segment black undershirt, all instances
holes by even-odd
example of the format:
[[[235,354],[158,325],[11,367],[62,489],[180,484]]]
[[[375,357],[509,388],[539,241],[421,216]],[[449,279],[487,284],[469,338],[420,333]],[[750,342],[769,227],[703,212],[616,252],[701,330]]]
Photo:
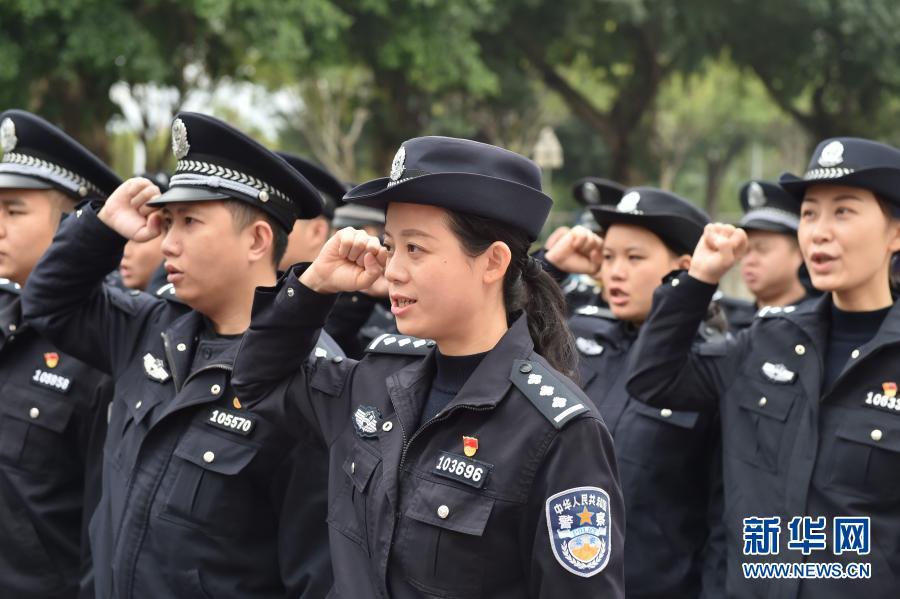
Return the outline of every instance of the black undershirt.
[[[435,351],[435,375],[422,413],[421,424],[427,422],[440,412],[459,392],[488,352],[462,356],[447,356]]]
[[[867,343],[874,337],[891,308],[891,306],[879,310],[862,312],[849,312],[841,310],[832,305],[831,312],[831,321],[825,358],[825,379],[823,389],[829,389],[839,375],[850,358],[852,351]]]

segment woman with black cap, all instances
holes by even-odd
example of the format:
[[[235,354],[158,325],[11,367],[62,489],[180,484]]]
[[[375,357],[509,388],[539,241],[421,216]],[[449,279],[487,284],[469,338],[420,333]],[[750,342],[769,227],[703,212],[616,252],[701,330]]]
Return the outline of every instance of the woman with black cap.
[[[395,158],[390,177],[363,184],[347,194],[345,201],[386,208],[385,242],[350,228],[336,234],[313,263],[296,267],[274,288],[258,290],[254,319],[236,363],[237,393],[255,411],[310,422],[330,448],[330,539],[335,579],[334,597],[493,597],[623,597],[624,511],[610,436],[596,409],[566,374],[574,368],[574,352],[558,287],[526,253],[550,210],[551,200],[541,192],[540,171],[532,162],[506,150],[466,140],[427,136],[405,142]],[[338,292],[365,288],[383,274],[388,280],[393,311],[402,335],[384,335],[374,341],[361,361],[326,359],[305,363],[298,359],[315,338]]]
[[[630,397],[626,389],[626,363],[640,328],[650,311],[653,292],[670,272],[690,267],[691,254],[709,221],[708,216],[685,199],[658,189],[643,187],[627,190],[618,203],[590,207],[594,219],[605,231],[598,277],[610,303],[608,308],[593,304],[580,307],[569,321],[581,358],[580,383],[603,415],[615,443],[626,508],[626,589],[628,597],[672,599],[721,596],[724,590],[724,548],[721,537],[721,467],[719,422],[717,413],[675,409],[669,405],[656,409]],[[713,305],[710,316],[694,333],[694,351],[703,352],[725,336],[725,323]],[[559,264],[578,263],[569,259],[568,253],[547,252]]]
[[[632,359],[629,391],[654,405],[664,402],[686,409],[721,409],[724,433],[725,507],[728,538],[728,594],[737,597],[848,597],[852,592],[870,599],[896,597],[900,582],[900,476],[900,403],[897,399],[897,364],[900,359],[900,313],[890,293],[888,272],[892,254],[900,249],[900,150],[857,138],[837,138],[820,143],[804,176],[783,175],[779,183],[800,203],[799,244],[814,286],[825,293],[821,299],[803,306],[765,309],[755,323],[724,347],[720,358],[699,359],[689,351],[693,334],[719,279],[747,249],[747,233],[728,225],[709,225],[695,251],[690,269],[656,292],[652,314],[643,328]],[[764,578],[752,567],[771,562],[792,568],[782,579]]]

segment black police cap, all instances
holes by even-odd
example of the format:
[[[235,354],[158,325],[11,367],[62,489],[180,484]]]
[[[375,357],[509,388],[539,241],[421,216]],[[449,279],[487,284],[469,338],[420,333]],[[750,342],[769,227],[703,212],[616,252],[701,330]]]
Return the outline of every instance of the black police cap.
[[[291,231],[297,218],[312,218],[322,213],[322,197],[310,182],[280,157],[243,133],[220,120],[204,114],[182,112],[177,115],[172,126],[172,148],[177,159],[176,170],[169,182],[169,190],[147,204],[153,206],[162,206],[170,203],[233,199],[249,204],[272,216],[287,232]]]
[[[293,154],[285,152],[275,152],[302,175],[322,194],[323,204],[323,215],[330,220],[334,218],[335,211],[343,202],[342,198],[350,186],[341,181],[323,167],[317,164]]]
[[[33,189],[57,189],[75,200],[96,199],[104,200],[123,182],[111,169],[92,153],[56,126],[33,114],[22,110],[12,109],[0,113],[0,145],[4,154],[0,165],[0,188]]]
[[[759,230],[795,235],[799,224],[799,205],[795,198],[776,183],[764,181],[749,181],[740,188],[740,201],[744,214],[738,226],[747,230]]]
[[[625,193],[626,187],[614,181],[597,177],[586,177],[579,180],[573,185],[572,192],[573,196],[582,206],[587,207],[603,205],[616,205]]]
[[[615,223],[629,224],[646,228],[658,236],[671,249],[678,254],[692,254],[702,235],[704,228],[710,221],[707,214],[689,202],[673,193],[650,187],[635,187],[627,190],[617,205],[591,207],[591,211],[597,223],[606,228]]]
[[[885,144],[869,140],[849,137],[841,137],[826,140],[820,143],[814,152],[806,172],[802,177],[787,173],[782,174],[778,183],[797,200],[801,201],[808,186],[820,183],[836,184],[867,189],[889,202],[896,208],[900,208],[900,150]]]
[[[530,160],[505,149],[465,139],[432,136],[416,138],[404,142],[393,160],[390,177],[377,179],[355,187],[344,196],[345,202],[383,208],[390,202],[425,204],[496,220],[523,230],[533,242],[538,237],[552,205],[552,199],[541,191],[541,170]]]

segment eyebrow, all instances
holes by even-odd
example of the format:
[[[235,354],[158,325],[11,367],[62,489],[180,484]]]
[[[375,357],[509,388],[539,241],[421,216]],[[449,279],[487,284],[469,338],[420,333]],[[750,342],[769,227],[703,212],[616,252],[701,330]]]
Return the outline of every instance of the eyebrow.
[[[26,205],[23,199],[16,197],[9,197],[7,198],[0,198],[0,203],[7,205],[22,206]]]
[[[434,236],[418,229],[405,229],[400,231],[399,235],[403,237],[417,237],[415,236],[430,238],[435,239]],[[385,236],[393,237],[393,235],[385,228]]]

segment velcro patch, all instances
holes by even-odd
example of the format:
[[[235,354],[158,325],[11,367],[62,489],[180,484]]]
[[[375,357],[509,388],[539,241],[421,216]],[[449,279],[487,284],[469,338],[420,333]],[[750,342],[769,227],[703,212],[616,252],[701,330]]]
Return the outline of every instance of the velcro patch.
[[[441,451],[438,456],[432,472],[436,475],[443,477],[477,488],[483,488],[490,471],[495,467],[491,464],[446,451]]]

